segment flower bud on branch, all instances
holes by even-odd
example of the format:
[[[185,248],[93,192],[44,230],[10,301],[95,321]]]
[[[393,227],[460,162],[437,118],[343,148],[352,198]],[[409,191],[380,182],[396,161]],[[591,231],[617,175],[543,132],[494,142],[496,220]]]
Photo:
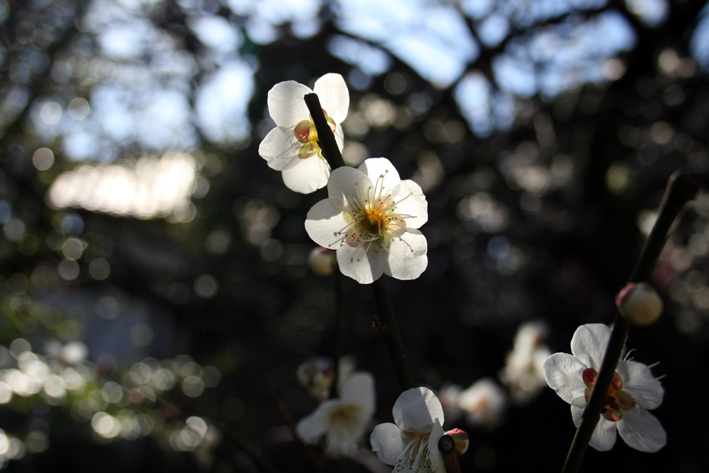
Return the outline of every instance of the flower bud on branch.
[[[629,283],[618,293],[615,302],[620,314],[633,324],[645,326],[653,324],[659,317],[663,310],[663,302],[655,289],[650,285],[646,283]]]

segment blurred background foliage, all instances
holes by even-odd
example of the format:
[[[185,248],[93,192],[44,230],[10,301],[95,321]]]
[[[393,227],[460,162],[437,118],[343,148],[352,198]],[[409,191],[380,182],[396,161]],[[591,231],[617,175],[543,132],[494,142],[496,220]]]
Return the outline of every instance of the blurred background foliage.
[[[429,244],[429,268],[417,281],[389,283],[402,334],[417,380],[436,389],[500,376],[518,327],[526,321],[544,321],[551,351],[565,351],[578,324],[613,320],[613,295],[624,285],[652,222],[670,173],[690,166],[702,180],[707,170],[709,23],[705,2],[686,0],[331,0],[0,0],[0,465],[12,471],[32,472],[59,469],[116,471],[255,471],[255,461],[233,443],[232,434],[281,471],[312,470],[287,428],[283,408],[296,420],[313,411],[316,402],[296,383],[296,367],[313,355],[331,356],[334,348],[334,281],[314,274],[307,265],[312,245],[302,227],[306,212],[325,192],[304,196],[291,192],[257,154],[258,143],[273,126],[266,109],[266,93],[276,83],[288,79],[310,84],[323,73],[338,72],[348,80],[352,102],[345,128],[344,160],[355,166],[369,156],[388,156],[404,177],[416,180],[428,196],[430,219],[423,229]],[[671,234],[653,279],[667,305],[658,325],[631,331],[628,345],[639,349],[633,356],[665,375],[666,401],[656,412],[669,434],[668,446],[656,455],[637,453],[619,442],[611,453],[587,452],[586,470],[700,472],[709,469],[707,392],[709,281],[709,194],[702,190]],[[482,428],[462,418],[455,424],[471,433],[471,450],[462,460],[463,471],[554,471],[560,469],[574,431],[567,405],[546,388],[532,399],[511,403],[494,427]],[[387,422],[399,389],[383,346],[370,331],[374,309],[369,288],[346,280],[347,352],[377,378],[378,418]],[[389,471],[371,458],[328,461],[325,471]]]

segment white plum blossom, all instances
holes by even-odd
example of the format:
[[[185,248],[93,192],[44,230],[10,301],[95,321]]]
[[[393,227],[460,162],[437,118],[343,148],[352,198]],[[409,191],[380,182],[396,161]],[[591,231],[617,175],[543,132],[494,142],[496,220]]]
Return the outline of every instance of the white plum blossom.
[[[328,123],[334,134],[338,147],[342,150],[344,143],[344,136],[341,125],[347,115],[349,106],[349,93],[345,82],[341,75],[331,73],[323,76],[316,81],[313,90],[304,85],[294,81],[279,82],[269,91],[267,99],[269,114],[277,126],[266,135],[259,147],[259,153],[267,162],[271,168],[282,172],[283,181],[288,188],[296,192],[307,194],[323,187],[327,184],[330,173],[329,166],[318,143],[318,135],[303,96],[315,92],[318,97]]]
[[[503,415],[508,403],[505,391],[494,381],[490,378],[482,378],[475,382],[469,387],[460,393],[457,399],[458,407],[464,412],[469,423],[473,425],[489,428],[493,428],[501,422]]]
[[[298,435],[307,443],[316,443],[324,434],[326,437],[325,450],[328,455],[334,457],[351,453],[357,449],[358,442],[364,433],[375,410],[375,401],[374,378],[368,373],[353,373],[343,386],[338,399],[332,399],[322,402],[312,414],[300,420],[296,427]]]
[[[375,427],[370,439],[373,450],[383,463],[394,466],[394,472],[446,473],[442,455],[438,448],[438,442],[444,434],[442,427],[444,416],[441,404],[433,392],[429,389],[421,387],[404,391],[395,402],[393,409],[394,424],[390,423],[384,423]]]
[[[599,451],[611,450],[616,440],[616,430],[630,447],[645,452],[656,452],[666,444],[666,433],[658,419],[646,410],[656,408],[661,404],[664,393],[662,385],[653,375],[649,367],[639,362],[623,360],[619,362],[606,398],[599,421],[588,444]],[[571,412],[574,423],[578,427],[602,362],[610,337],[610,328],[602,324],[587,324],[579,327],[573,335],[571,343],[571,355],[564,353],[555,353],[546,360],[543,367],[547,384],[565,401],[571,405]]]
[[[427,244],[425,236],[418,230],[428,219],[427,202],[419,185],[410,180],[401,180],[396,169],[387,158],[368,158],[357,169],[345,166],[334,170],[327,185],[328,197],[314,205],[309,212],[305,224],[306,230],[311,239],[323,247],[335,249],[339,267],[343,274],[363,284],[370,284],[384,273],[399,280],[417,279],[427,266]]]
[[[513,401],[520,404],[525,404],[532,400],[546,384],[543,372],[543,363],[551,354],[548,348],[543,342],[547,335],[549,329],[546,323],[539,321],[532,321],[521,324],[516,334],[513,347],[506,357],[505,366],[501,371],[500,378],[509,391]]]

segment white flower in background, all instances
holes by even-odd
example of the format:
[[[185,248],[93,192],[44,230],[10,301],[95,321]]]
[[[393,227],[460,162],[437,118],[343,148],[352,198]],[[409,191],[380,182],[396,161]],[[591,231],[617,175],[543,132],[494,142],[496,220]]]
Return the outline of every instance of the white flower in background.
[[[369,373],[354,373],[342,387],[339,399],[333,399],[322,402],[312,414],[302,419],[297,425],[296,429],[299,436],[308,443],[316,443],[324,434],[326,437],[325,451],[328,455],[334,457],[347,454],[357,449],[357,444],[365,431],[375,410],[374,378]]]
[[[344,134],[340,125],[347,115],[349,106],[349,93],[344,79],[338,74],[326,74],[316,81],[313,90],[302,84],[292,81],[279,82],[268,93],[268,105],[269,113],[277,126],[266,135],[259,147],[259,153],[268,163],[269,167],[282,172],[282,176],[286,186],[293,191],[308,194],[327,185],[330,169],[318,144],[318,135],[303,96],[313,92],[317,94],[327,120],[335,136],[338,147],[342,150],[344,142]]]
[[[549,329],[548,324],[544,321],[536,320],[523,323],[519,326],[515,336],[514,343],[514,347],[523,347],[532,349],[541,345],[548,336]]]
[[[460,393],[458,400],[458,406],[465,412],[468,422],[474,425],[490,428],[494,427],[499,424],[507,406],[507,396],[504,390],[490,378],[482,378]]]
[[[661,404],[664,392],[662,385],[653,375],[647,365],[632,361],[620,361],[615,373],[604,404],[599,422],[594,431],[589,445],[600,451],[610,450],[616,442],[616,430],[630,447],[645,452],[656,452],[666,444],[666,432],[656,417],[646,410],[656,408]],[[610,337],[610,328],[602,324],[587,324],[579,327],[573,335],[571,343],[571,355],[564,353],[556,353],[550,356],[544,364],[544,373],[547,383],[565,401],[570,404],[573,421],[578,426],[600,368]]]
[[[454,422],[461,418],[463,412],[458,405],[458,399],[463,389],[461,386],[454,384],[446,384],[441,387],[436,394],[442,406],[445,417],[450,422]]]
[[[500,378],[509,391],[513,401],[523,404],[532,400],[546,384],[543,372],[543,363],[551,354],[547,346],[542,343],[548,332],[548,327],[546,323],[539,321],[532,321],[520,325],[516,334],[513,347],[507,356],[505,366],[501,371]]]
[[[357,169],[345,166],[334,170],[328,183],[328,197],[312,207],[307,216],[305,227],[311,239],[323,247],[336,249],[337,259],[341,272],[363,284],[369,284],[384,274],[403,280],[416,279],[427,267],[427,242],[423,234],[418,230],[428,219],[427,202],[420,187],[411,180],[401,180],[397,171],[387,158],[368,158]]]
[[[444,434],[442,427],[444,416],[441,404],[433,392],[426,388],[421,387],[407,390],[402,393],[394,404],[393,413],[395,424],[389,423],[379,424],[374,430],[370,439],[373,450],[383,463],[394,466],[394,472],[406,472],[446,473],[442,456],[438,448],[438,442]]]

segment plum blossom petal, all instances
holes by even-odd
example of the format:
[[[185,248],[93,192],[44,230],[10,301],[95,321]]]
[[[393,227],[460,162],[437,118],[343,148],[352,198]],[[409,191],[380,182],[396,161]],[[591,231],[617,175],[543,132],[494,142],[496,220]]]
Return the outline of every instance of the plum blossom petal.
[[[622,439],[631,447],[640,451],[652,453],[659,451],[667,442],[667,434],[658,419],[652,414],[646,410],[641,408],[636,408],[624,413],[624,422],[618,423],[618,431]]]
[[[306,230],[313,241],[326,248],[335,249],[341,273],[363,284],[368,284],[385,274],[401,280],[414,279],[420,276],[427,266],[427,248],[426,237],[417,229],[427,220],[427,203],[420,187],[411,181],[401,181],[398,172],[387,158],[369,158],[358,168],[342,167],[334,170],[328,182],[328,198],[315,205],[308,214],[305,224]],[[403,211],[398,210],[401,203]]]
[[[337,172],[333,173],[327,184],[328,188],[328,194],[330,203],[338,210],[348,212],[352,210],[351,198],[350,195],[353,191],[356,192],[356,198],[361,200],[366,199],[366,190],[372,186],[372,182],[368,175],[355,168],[347,166],[337,169]]]
[[[329,247],[335,239],[335,235],[343,228],[347,225],[347,223],[342,212],[336,208],[327,200],[322,200],[314,205],[309,211],[306,218],[306,229],[310,237],[314,242],[323,247]]]
[[[403,199],[397,204],[397,208],[400,213],[415,216],[409,220],[406,227],[417,229],[427,222],[428,218],[428,213],[427,202],[420,186],[415,182],[411,180],[406,180],[401,182],[401,186],[399,191],[401,195],[407,195],[410,197]]]
[[[269,91],[267,99],[269,114],[278,127],[269,132],[259,146],[259,153],[268,163],[269,167],[281,171],[284,182],[289,189],[306,194],[326,186],[330,173],[330,169],[319,145],[318,135],[303,97],[313,92],[310,88],[294,81],[286,81],[277,84]],[[339,74],[327,74],[316,81],[315,92],[319,97],[326,119],[340,149],[344,147],[344,137],[341,122],[346,118],[349,106],[349,94],[344,79]]]
[[[398,172],[391,162],[385,158],[370,158],[363,162],[358,169],[371,178],[373,183],[384,188],[389,189],[394,193],[398,193],[401,180]]]
[[[340,397],[343,402],[358,405],[367,412],[373,413],[375,410],[374,381],[373,376],[368,373],[354,373],[349,378],[341,391]]]
[[[343,122],[347,117],[350,101],[348,89],[343,77],[338,74],[330,73],[324,75],[315,82],[314,91],[318,96],[322,108],[328,111],[329,116],[337,123]]]
[[[606,348],[610,338],[610,330],[605,324],[586,324],[579,327],[573,335],[571,343],[571,353],[578,358],[588,367],[595,367],[598,369],[601,365]]]
[[[588,367],[572,355],[564,353],[555,353],[548,357],[543,366],[544,375],[548,385],[566,402],[571,404],[576,398],[583,397],[586,387],[582,378],[582,371]]]
[[[396,425],[402,430],[408,432],[419,432],[431,429],[435,419],[438,419],[442,426],[444,418],[443,409],[440,402],[433,392],[429,389],[421,387],[404,391],[398,398],[393,407],[393,414]]]
[[[344,147],[344,132],[342,127],[341,126],[337,126],[333,133],[339,150],[342,151]],[[339,124],[341,122],[335,122]]]
[[[398,426],[392,423],[385,423],[377,425],[372,433],[371,440],[373,450],[378,456],[383,463],[390,465],[394,465],[408,443],[407,437]]]
[[[427,267],[427,241],[424,235],[418,230],[412,229],[405,233],[397,240],[392,241],[386,261],[385,272],[395,278],[401,280],[410,280],[418,278]],[[385,255],[385,253],[379,253]]]
[[[324,187],[327,183],[330,168],[326,161],[316,158],[292,160],[282,169],[282,177],[286,187],[296,192],[307,194]]]
[[[601,417],[592,435],[589,445],[599,451],[608,451],[614,446],[617,436],[615,423]],[[585,406],[582,408],[571,406],[572,418],[576,427],[579,425]]]
[[[618,363],[611,385],[608,390],[598,423],[592,435],[589,445],[598,450],[605,451],[613,447],[618,433],[630,447],[646,452],[656,452],[666,444],[666,433],[658,419],[646,410],[660,406],[664,392],[661,384],[652,374],[649,367],[638,362],[622,360]],[[571,405],[573,423],[578,427],[587,403],[588,396],[594,386],[611,333],[610,328],[601,324],[585,324],[576,330],[571,343],[572,355],[557,353],[548,357],[542,366],[547,383],[565,401]]]
[[[623,375],[624,385],[624,390],[631,394],[635,400],[641,404],[645,409],[654,409],[660,406],[662,402],[664,394],[664,389],[659,380],[654,377],[649,367],[641,363],[630,361],[620,363],[619,368],[622,366],[627,374]]]
[[[294,137],[292,132],[288,132],[287,129],[276,127],[268,133],[259,146],[259,153],[267,162],[268,166],[275,170],[282,171],[292,160],[292,156],[298,153],[298,149],[301,145]]]
[[[306,119],[309,115],[309,111],[304,100],[304,96],[313,92],[310,88],[295,81],[290,80],[276,84],[268,93],[267,102],[270,116],[279,127],[293,127],[302,120]]]
[[[379,253],[366,252],[363,248],[348,245],[344,245],[336,251],[337,261],[342,274],[355,280],[361,284],[371,284],[384,274],[384,270]]]
[[[307,443],[314,443],[327,432],[328,425],[326,412],[334,401],[330,400],[331,401],[325,401],[314,413],[298,422],[296,430],[299,436]]]

